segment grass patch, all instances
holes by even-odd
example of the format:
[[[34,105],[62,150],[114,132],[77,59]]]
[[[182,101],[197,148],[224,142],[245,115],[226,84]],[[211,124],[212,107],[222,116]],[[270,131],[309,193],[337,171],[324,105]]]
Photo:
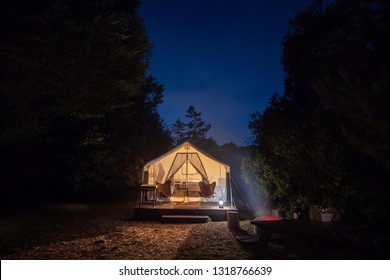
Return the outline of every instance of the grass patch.
[[[243,221],[249,220],[253,220],[255,217],[254,213],[249,211],[240,211],[239,214],[240,220]]]

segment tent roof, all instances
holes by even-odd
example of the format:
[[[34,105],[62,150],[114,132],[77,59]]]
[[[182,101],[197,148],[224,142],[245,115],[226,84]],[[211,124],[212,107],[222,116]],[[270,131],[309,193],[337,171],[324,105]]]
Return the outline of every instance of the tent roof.
[[[173,153],[178,151],[184,147],[185,145],[189,145],[194,148],[199,152],[201,153],[224,166],[229,169],[231,167],[226,164],[211,156],[205,152],[200,149],[189,142],[185,142],[177,146],[171,150],[155,159],[152,160],[148,162],[144,165],[144,169],[153,164],[159,161],[165,157]]]

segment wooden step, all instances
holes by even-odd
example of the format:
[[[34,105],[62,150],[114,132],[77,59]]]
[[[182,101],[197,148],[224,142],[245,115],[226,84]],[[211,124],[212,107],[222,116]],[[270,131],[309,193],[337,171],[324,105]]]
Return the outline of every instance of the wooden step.
[[[209,216],[201,215],[163,215],[162,214],[161,219],[163,222],[174,223],[204,223],[208,222],[210,218]]]

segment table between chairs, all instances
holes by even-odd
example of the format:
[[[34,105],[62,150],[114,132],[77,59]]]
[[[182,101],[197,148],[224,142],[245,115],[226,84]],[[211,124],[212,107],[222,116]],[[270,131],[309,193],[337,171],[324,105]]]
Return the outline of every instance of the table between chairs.
[[[341,236],[345,233],[354,233],[358,231],[368,234],[368,226],[364,224],[352,224],[329,222],[324,222],[308,220],[302,220],[299,219],[295,220],[260,221],[251,221],[252,224],[261,229],[260,238],[256,245],[255,258],[260,258],[268,256],[266,255],[276,256],[280,258],[289,258],[288,252],[292,252],[296,254],[299,259],[308,259],[316,253],[320,253],[323,245],[323,241],[328,240],[332,233]],[[283,249],[281,253],[272,252],[268,250],[268,246],[274,233],[284,237]],[[311,241],[311,246],[307,243],[309,238]],[[372,239],[368,236],[367,234],[367,239]]]

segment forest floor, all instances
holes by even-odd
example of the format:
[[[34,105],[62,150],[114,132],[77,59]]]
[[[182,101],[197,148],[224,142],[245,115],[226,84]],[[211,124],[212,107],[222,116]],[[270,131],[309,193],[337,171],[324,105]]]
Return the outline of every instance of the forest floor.
[[[229,230],[226,222],[212,222],[197,224],[178,224],[162,223],[158,221],[144,221],[130,220],[131,213],[126,217],[123,210],[114,209],[111,214],[101,213],[85,205],[51,206],[42,209],[7,217],[0,218],[0,259],[92,259],[112,259],[134,259],[138,260],[165,259],[252,259],[253,252],[248,248],[242,246],[235,239],[235,232]],[[242,227],[252,231],[252,227],[248,221],[242,221]]]
[[[243,244],[236,240],[236,235],[254,235],[254,229],[249,220],[240,221],[240,230],[234,232],[228,228],[226,221],[195,224],[178,224],[162,223],[158,221],[139,221],[129,219],[131,210],[112,207],[111,213],[107,214],[106,208],[102,209],[79,204],[63,206],[47,206],[42,209],[19,213],[9,216],[0,218],[0,259],[19,259],[30,260],[43,259],[102,260],[106,259],[113,260],[128,259],[141,260],[164,259],[229,259],[244,260],[253,259],[254,253],[254,244]],[[341,255],[339,248],[321,257],[327,259],[362,259],[366,256],[349,252]],[[275,247],[279,246],[276,242]]]

